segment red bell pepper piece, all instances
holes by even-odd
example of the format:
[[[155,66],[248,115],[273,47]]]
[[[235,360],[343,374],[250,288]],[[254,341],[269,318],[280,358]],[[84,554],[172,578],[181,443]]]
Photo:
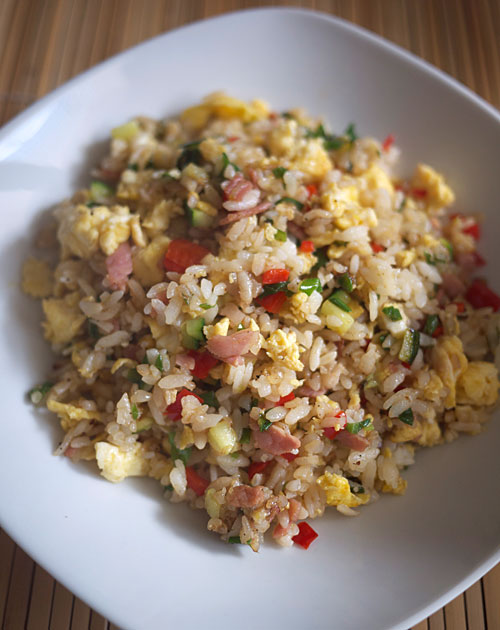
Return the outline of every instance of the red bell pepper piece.
[[[193,369],[191,369],[191,374],[197,378],[204,379],[208,376],[211,369],[218,365],[219,360],[214,357],[210,352],[206,351],[200,352],[194,350],[188,351],[188,356],[195,359],[195,365]]]
[[[395,140],[395,138],[393,134],[389,134],[385,139],[382,144],[382,148],[384,152],[388,152]]]
[[[290,273],[287,269],[270,269],[262,274],[262,284],[264,285],[269,284],[273,284],[287,281],[289,277]]]
[[[475,240],[479,240],[481,234],[480,232],[480,228],[479,224],[474,222],[469,226],[463,229],[463,232],[472,236]]]
[[[286,293],[282,291],[277,292],[277,293],[261,297],[256,299],[257,303],[264,307],[266,311],[274,314],[279,313],[283,305],[286,300]]]
[[[468,302],[476,309],[487,307],[492,307],[495,312],[500,309],[500,297],[488,287],[486,283],[478,279],[475,279],[468,289],[465,295]]]
[[[280,398],[277,404],[277,406],[281,406],[290,401],[295,399],[295,394],[292,392],[286,396]]]
[[[421,188],[414,188],[410,191],[412,196],[419,199],[423,199],[427,197],[428,192],[427,189]]]
[[[314,540],[318,537],[318,533],[306,522],[302,522],[298,524],[299,532],[297,535],[292,538],[293,542],[306,549],[307,549]]]
[[[180,273],[184,273],[185,269],[192,265],[199,264],[201,261],[210,251],[202,246],[185,239],[173,239],[170,243],[164,257],[164,267],[166,271],[174,271]]]
[[[297,458],[299,454],[288,453],[284,453],[280,455],[287,460],[289,462],[290,462]]]
[[[314,184],[310,184],[306,186],[306,188],[308,195],[309,198],[314,195],[316,195],[318,194],[318,190],[316,185]]]
[[[464,312],[465,310],[465,306],[463,302],[453,302],[453,303],[457,308],[457,313],[459,314]]]
[[[208,480],[200,476],[192,466],[186,466],[186,478],[188,487],[194,491],[197,496],[202,496],[205,492],[210,483]]]
[[[385,249],[385,248],[379,244],[374,242],[371,242],[371,247],[374,253],[378,253],[386,250]]]
[[[315,251],[315,247],[312,241],[308,240],[303,240],[299,247],[299,251],[302,253],[311,253]]]
[[[203,399],[191,391],[184,388],[179,391],[176,397],[176,400],[166,408],[166,414],[171,420],[176,421],[180,420],[182,416],[182,399],[186,396],[193,396],[203,403]]]
[[[266,462],[252,462],[249,467],[248,470],[248,475],[250,480],[252,479],[255,474],[261,473],[265,472],[265,471],[270,464],[272,462],[268,461]]]
[[[337,430],[333,427],[327,427],[323,429],[323,432],[324,436],[332,440],[334,439],[341,429]]]
[[[444,330],[443,326],[438,326],[432,335],[433,338],[437,338],[444,334]]]

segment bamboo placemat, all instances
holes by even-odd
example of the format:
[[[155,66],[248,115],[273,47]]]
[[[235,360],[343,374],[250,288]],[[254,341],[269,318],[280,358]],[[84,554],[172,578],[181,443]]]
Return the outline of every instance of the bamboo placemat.
[[[331,13],[365,27],[410,50],[458,79],[495,106],[500,108],[500,0],[298,0],[289,2],[249,0],[0,0],[0,124],[4,123],[37,99],[78,73],[112,55],[157,34],[197,19],[243,8],[273,5],[309,7]],[[4,532],[0,529],[0,622],[4,630],[119,630],[71,593],[31,560]],[[500,564],[495,569],[444,608],[416,626],[412,630],[500,630]]]

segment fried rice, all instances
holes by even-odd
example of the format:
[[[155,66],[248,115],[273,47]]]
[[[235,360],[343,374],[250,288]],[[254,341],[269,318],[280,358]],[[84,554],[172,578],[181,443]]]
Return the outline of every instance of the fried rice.
[[[136,118],[112,130],[109,152],[93,172],[90,187],[62,202],[55,211],[56,225],[39,237],[40,251],[23,267],[23,290],[42,301],[44,334],[57,355],[50,380],[30,390],[31,401],[56,413],[65,434],[55,453],[75,460],[95,460],[104,478],[117,483],[130,476],[149,476],[159,481],[171,502],[184,501],[207,512],[207,527],[228,542],[247,544],[256,552],[267,529],[278,544],[308,546],[317,535],[307,521],[322,515],[327,505],[350,517],[384,493],[404,494],[407,484],[401,473],[414,463],[416,450],[453,441],[460,433],[479,434],[496,403],[500,298],[477,276],[484,261],[476,249],[481,217],[447,211],[455,202],[453,191],[434,168],[420,163],[407,181],[393,174],[399,153],[391,134],[382,143],[370,137],[358,137],[353,123],[338,135],[300,109],[278,114],[260,100],[247,103],[217,92],[173,119]],[[57,262],[49,258],[54,249],[57,235]]]

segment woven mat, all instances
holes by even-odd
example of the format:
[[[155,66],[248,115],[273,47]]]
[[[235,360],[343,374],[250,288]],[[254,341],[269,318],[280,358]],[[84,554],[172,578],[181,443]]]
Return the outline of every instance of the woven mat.
[[[291,2],[246,0],[0,0],[0,124],[4,123],[37,99],[78,73],[116,53],[155,35],[194,20],[242,8],[270,5],[289,5],[315,8],[349,20],[373,31],[406,48],[455,77],[495,106],[500,108],[500,0],[307,0]],[[36,564],[0,530],[0,623],[5,630],[119,630],[72,594]],[[444,608],[416,626],[413,630],[500,630],[500,564],[495,569]]]

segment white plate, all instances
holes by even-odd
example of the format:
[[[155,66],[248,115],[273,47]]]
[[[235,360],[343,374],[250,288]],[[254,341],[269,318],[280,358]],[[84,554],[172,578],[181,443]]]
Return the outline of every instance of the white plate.
[[[360,29],[321,14],[297,10],[268,9],[237,13],[192,25],[151,40],[92,69],[36,104],[4,128],[0,136],[0,199],[3,226],[0,235],[2,336],[0,354],[5,366],[2,375],[2,438],[0,444],[0,506],[2,526],[41,564],[80,597],[123,628],[138,630],[205,627],[223,630],[264,628],[362,630],[406,628],[437,609],[477,579],[500,559],[500,484],[499,465],[500,422],[494,421],[483,435],[417,454],[417,465],[408,472],[409,488],[405,498],[385,497],[352,520],[332,511],[314,524],[321,536],[309,550],[282,550],[270,543],[256,555],[247,548],[225,545],[206,531],[204,516],[162,500],[157,482],[133,479],[115,487],[98,476],[92,466],[78,465],[51,455],[59,434],[56,423],[33,410],[22,397],[31,384],[42,378],[51,356],[39,335],[39,307],[18,292],[19,270],[41,212],[82,184],[111,127],[138,113],[160,116],[174,113],[213,90],[222,88],[242,98],[264,97],[278,110],[302,104],[317,114],[325,114],[336,130],[355,120],[359,132],[382,137],[392,131],[403,150],[402,170],[409,171],[418,160],[430,162],[447,175],[458,196],[457,208],[488,214],[482,250],[493,265],[500,263],[498,240],[500,186],[498,174],[499,114],[460,85],[396,47]]]

